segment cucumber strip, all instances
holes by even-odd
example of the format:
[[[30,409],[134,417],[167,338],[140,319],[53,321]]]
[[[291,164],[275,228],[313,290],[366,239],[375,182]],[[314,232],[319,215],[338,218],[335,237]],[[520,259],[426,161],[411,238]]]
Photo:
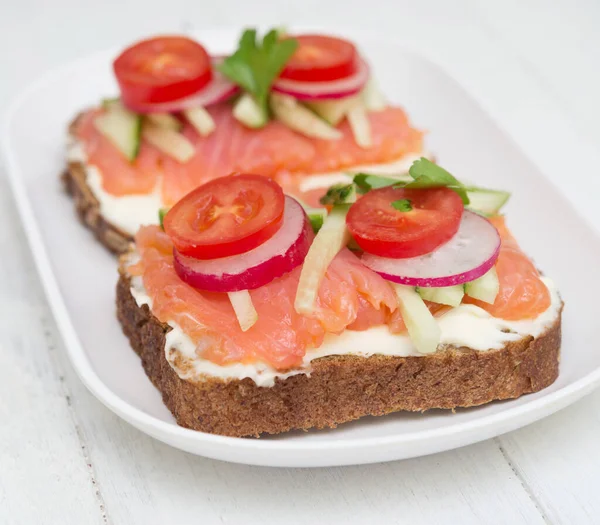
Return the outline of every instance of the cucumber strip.
[[[305,105],[320,117],[331,125],[336,126],[346,117],[349,110],[355,106],[360,104],[360,99],[358,95],[353,95],[355,96],[346,97],[336,100],[330,100],[306,102]]]
[[[499,292],[499,281],[495,267],[494,267],[481,277],[465,284],[465,293],[472,298],[480,300],[489,304],[493,304]]]
[[[121,101],[119,97],[114,97],[110,98],[106,98],[102,99],[101,105],[103,109],[107,109],[108,110],[112,108],[117,107],[123,108]]]
[[[181,122],[177,118],[170,114],[166,113],[156,113],[152,114],[149,114],[144,117],[153,124],[162,127],[174,130],[175,131],[180,131],[183,126]]]
[[[370,148],[372,145],[372,138],[370,121],[366,110],[363,105],[357,105],[349,110],[347,114],[347,118],[351,128],[355,141],[361,148],[366,149]]]
[[[258,319],[258,315],[255,309],[250,295],[248,290],[240,290],[242,291],[228,292],[228,296],[232,305],[242,331],[245,332],[251,328],[255,324]]]
[[[260,128],[266,125],[268,121],[268,114],[255,100],[253,96],[248,93],[245,93],[238,99],[233,108],[233,115],[236,119],[247,127],[255,129]]]
[[[198,132],[203,137],[210,135],[215,130],[216,126],[212,116],[202,107],[191,108],[183,111],[184,115],[190,123]]]
[[[164,153],[170,156],[179,162],[184,163],[190,160],[195,155],[195,149],[191,142],[183,135],[173,130],[156,126],[152,124],[147,123],[143,126],[142,133],[142,137],[149,143]]]
[[[140,116],[126,109],[119,104],[115,103],[105,112],[97,116],[94,120],[94,127],[113,144],[130,162],[136,159],[139,152],[140,144],[141,125],[142,121]]]
[[[341,205],[333,208],[315,238],[304,261],[300,276],[294,305],[296,310],[300,314],[309,315],[313,313],[320,286],[328,267],[339,251],[343,249],[351,238],[346,226],[346,216],[350,205]]]
[[[271,108],[275,117],[284,124],[295,131],[309,137],[318,138],[325,140],[339,140],[343,136],[342,132],[331,126],[306,107],[300,104],[297,100],[290,96],[272,93],[270,98]]]
[[[429,288],[423,287],[418,287],[417,291],[423,300],[455,307],[460,305],[464,295],[464,285],[454,285],[456,286],[440,287],[433,287]]]
[[[362,100],[367,110],[372,111],[381,111],[387,107],[387,103],[376,82],[372,76],[370,76],[361,94]]]
[[[160,208],[158,212],[159,224],[162,230],[163,229],[164,231],[164,219],[170,208],[169,208],[163,207],[165,208]]]
[[[407,327],[410,338],[418,352],[425,354],[434,353],[441,339],[441,330],[436,320],[414,288],[397,284],[393,284],[398,300],[400,312]]]
[[[510,193],[505,191],[485,189],[484,188],[468,187],[466,188],[469,201],[469,209],[476,212],[489,216],[497,214],[502,207],[507,202],[510,197]]]

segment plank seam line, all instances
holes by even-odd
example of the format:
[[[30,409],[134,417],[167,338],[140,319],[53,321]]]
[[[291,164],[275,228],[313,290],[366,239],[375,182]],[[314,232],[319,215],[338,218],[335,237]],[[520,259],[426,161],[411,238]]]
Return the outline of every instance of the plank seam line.
[[[92,484],[94,495],[100,511],[103,522],[107,525],[112,523],[109,517],[107,509],[97,479],[96,473],[91,460],[86,444],[86,440],[71,400],[71,392],[63,374],[62,375],[53,332],[53,322],[44,315],[40,316],[47,348],[56,369],[58,369],[58,377],[60,384],[61,390],[67,404],[69,415],[74,426],[81,451]]]
[[[540,514],[545,524],[552,525],[552,521],[548,517],[542,504],[535,494],[533,490],[513,461],[510,455],[503,445],[497,436],[494,441],[498,447],[503,457],[511,469],[532,502]]]

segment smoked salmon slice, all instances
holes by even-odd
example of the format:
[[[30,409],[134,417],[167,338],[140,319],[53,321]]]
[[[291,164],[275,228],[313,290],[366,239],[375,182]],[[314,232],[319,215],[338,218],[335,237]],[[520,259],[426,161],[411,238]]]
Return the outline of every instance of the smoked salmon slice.
[[[152,313],[162,322],[175,321],[198,346],[197,355],[221,365],[236,363],[253,363],[258,360],[271,365],[280,371],[300,365],[307,349],[320,346],[326,333],[340,333],[355,322],[360,312],[363,330],[370,326],[369,319],[376,324],[382,324],[375,312],[384,311],[383,319],[390,317],[397,308],[396,298],[391,286],[378,275],[363,266],[359,259],[347,249],[340,252],[331,264],[320,289],[315,312],[311,317],[300,315],[295,311],[294,303],[300,272],[300,267],[264,286],[250,292],[254,306],[258,314],[258,322],[249,330],[242,333],[227,294],[199,291],[181,281],[173,266],[172,244],[167,235],[157,226],[144,226],[135,237],[140,261],[128,268],[131,275],[140,275],[148,294],[152,299]]]
[[[467,297],[465,301],[479,306],[495,317],[507,320],[518,320],[535,318],[549,308],[551,304],[550,292],[542,280],[540,274],[532,261],[522,251],[507,227],[503,216],[497,216],[490,219],[501,235],[502,244],[496,266],[500,287],[496,300],[492,305]]]
[[[76,135],[83,143],[89,162],[101,171],[104,190],[116,196],[150,193],[154,189],[160,176],[163,202],[171,206],[187,193],[206,181],[235,172],[259,173],[274,178],[283,184],[292,176],[332,172],[359,165],[391,162],[407,154],[421,152],[423,133],[410,126],[407,116],[401,108],[391,107],[369,114],[373,146],[367,149],[359,148],[346,121],[339,126],[342,136],[341,140],[329,141],[305,137],[277,121],[271,121],[263,129],[249,130],[234,118],[229,103],[213,105],[208,110],[216,124],[216,130],[207,137],[201,137],[190,124],[185,123],[182,132],[196,148],[195,156],[184,165],[161,153],[143,141],[138,158],[130,164],[112,144],[97,131],[92,122],[100,110],[88,111],[79,122]]]

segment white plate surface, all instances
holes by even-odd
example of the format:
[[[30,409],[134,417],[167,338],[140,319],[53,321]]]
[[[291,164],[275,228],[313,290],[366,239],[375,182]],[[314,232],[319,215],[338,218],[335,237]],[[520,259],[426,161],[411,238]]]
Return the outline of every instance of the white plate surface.
[[[356,32],[343,32],[357,41],[372,63],[382,87],[394,102],[404,105],[417,125],[429,131],[428,146],[445,166],[462,179],[513,191],[513,198],[507,208],[509,224],[522,244],[546,273],[556,279],[567,306],[564,313],[561,372],[557,381],[545,391],[518,399],[452,413],[441,411],[418,414],[401,413],[379,418],[366,418],[330,431],[301,432],[263,439],[237,439],[202,433],[178,427],[144,373],[137,356],[130,350],[115,318],[114,291],[117,276],[115,259],[76,221],[71,200],[61,192],[58,176],[64,166],[65,129],[70,119],[81,109],[117,91],[109,67],[117,49],[97,54],[55,71],[30,87],[11,107],[2,138],[11,182],[36,262],[71,360],[82,382],[111,410],[142,431],[166,443],[192,453],[218,459],[255,465],[300,467],[360,464],[419,456],[466,445],[504,433],[544,417],[580,398],[600,382],[600,353],[597,348],[595,297],[600,297],[600,282],[596,272],[600,265],[600,244],[595,234],[567,202],[460,86],[437,66],[375,35]],[[215,53],[230,51],[239,30],[213,30],[196,35]]]

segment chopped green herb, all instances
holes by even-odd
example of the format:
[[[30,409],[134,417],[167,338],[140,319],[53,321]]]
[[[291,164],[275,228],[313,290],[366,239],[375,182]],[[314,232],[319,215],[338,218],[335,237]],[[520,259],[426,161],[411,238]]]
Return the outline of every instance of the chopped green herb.
[[[226,58],[218,67],[223,74],[246,91],[251,94],[266,116],[268,112],[268,95],[271,86],[297,48],[297,40],[289,38],[280,39],[278,30],[270,30],[261,41],[257,40],[257,33],[255,29],[247,29],[242,34],[237,49],[234,54]]]
[[[162,229],[164,229],[164,218],[169,210],[169,208],[160,208],[158,212],[159,224]]]
[[[327,210],[323,208],[310,208],[306,210],[314,233],[316,233],[320,230],[323,225],[324,221],[327,216]]]
[[[470,201],[465,188],[463,184],[447,171],[436,164],[423,157],[414,162],[409,170],[409,174],[414,180],[407,184],[403,184],[401,187],[416,189],[422,189],[436,187],[447,187],[455,191],[461,198],[464,204],[468,205]]]
[[[364,194],[371,190],[389,186],[396,184],[398,180],[393,178],[383,177],[376,175],[371,175],[367,173],[359,173],[354,176],[353,181],[356,186],[359,193]]]
[[[320,198],[320,203],[324,205],[349,204],[356,202],[356,186],[352,183],[350,184],[337,184],[330,187],[324,196]]]
[[[398,199],[400,200],[393,201],[391,204],[392,207],[399,211],[403,212],[407,212],[412,211],[413,208],[410,200],[408,199]]]

